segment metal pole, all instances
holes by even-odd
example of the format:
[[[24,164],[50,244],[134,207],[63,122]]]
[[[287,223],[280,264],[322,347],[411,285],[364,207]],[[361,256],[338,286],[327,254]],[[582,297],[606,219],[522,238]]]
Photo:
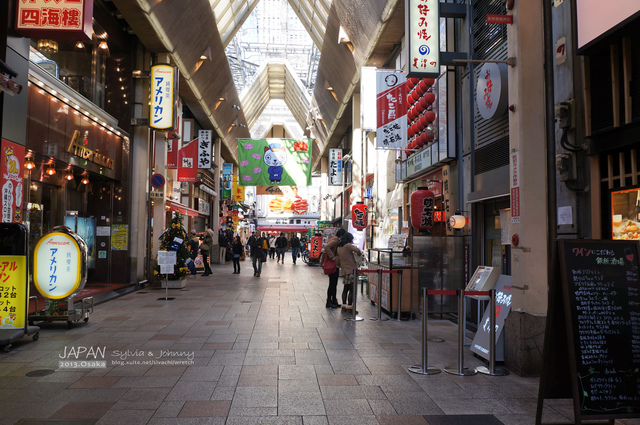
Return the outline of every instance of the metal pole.
[[[397,321],[401,321],[402,301],[402,274],[403,270],[398,270],[398,293],[397,314]],[[389,278],[392,279],[392,277]]]
[[[441,369],[426,366],[428,365],[427,352],[428,354],[427,345],[427,312],[428,314],[427,305],[427,288],[423,286],[422,291],[422,359],[422,364],[409,367],[408,370],[413,373],[427,375],[431,375],[440,373]]]
[[[497,376],[509,375],[509,371],[504,368],[495,366],[496,327],[496,308],[495,289],[490,289],[490,294],[489,319],[490,320],[489,341],[489,366],[488,370],[484,365],[476,368],[477,372],[488,375]]]
[[[381,313],[381,293],[382,295],[381,287],[381,283],[382,269],[378,269],[377,272],[379,277],[378,278],[377,292],[378,296],[377,309],[377,317],[373,317],[369,319],[371,320],[378,321],[386,321],[390,319],[386,318],[382,318]]]
[[[458,292],[458,362],[457,366],[450,366],[445,368],[444,371],[450,374],[462,376],[469,376],[478,373],[475,369],[464,368],[464,353],[463,353],[465,333],[463,316],[464,318],[464,289],[460,289]]]
[[[149,132],[148,137],[149,144],[148,148],[149,152],[148,163],[148,188],[147,211],[147,238],[146,242],[147,248],[147,264],[146,277],[150,283],[153,275],[151,264],[152,264],[152,239],[151,235],[152,229],[152,223],[153,211],[152,202],[150,194],[152,190],[151,180],[154,170],[155,146],[155,129],[153,132]]]

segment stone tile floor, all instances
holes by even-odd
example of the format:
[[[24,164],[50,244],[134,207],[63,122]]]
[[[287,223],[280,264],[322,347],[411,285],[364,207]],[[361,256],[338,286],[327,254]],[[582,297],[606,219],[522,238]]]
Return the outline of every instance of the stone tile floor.
[[[165,290],[144,289],[96,306],[89,322],[70,329],[60,323],[43,326],[37,343],[25,337],[8,353],[0,353],[0,425],[20,423],[113,424],[200,424],[408,425],[429,424],[461,423],[459,415],[469,415],[469,423],[485,423],[534,424],[539,380],[512,375],[496,377],[480,375],[462,377],[443,373],[427,376],[412,374],[406,368],[421,362],[421,320],[373,322],[377,308],[359,296],[358,309],[364,321],[351,323],[339,309],[325,309],[327,278],[320,269],[301,264],[265,264],[260,278],[253,277],[249,261],[243,262],[241,275],[232,274],[232,265],[214,265],[212,276],[189,279],[185,290],[169,289],[170,300],[164,300]],[[443,343],[428,343],[429,365],[442,369],[457,363],[457,326],[448,320],[428,320],[429,336],[443,338]],[[571,421],[573,414],[570,400],[547,400],[542,421]],[[106,367],[64,367],[60,363],[106,360]],[[473,368],[484,364],[465,349],[465,367]],[[50,370],[47,376],[26,376],[28,372]],[[617,423],[638,424],[636,419]]]

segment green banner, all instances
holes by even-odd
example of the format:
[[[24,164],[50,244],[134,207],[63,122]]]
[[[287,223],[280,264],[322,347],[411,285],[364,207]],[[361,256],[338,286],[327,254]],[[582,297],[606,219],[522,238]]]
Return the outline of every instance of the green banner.
[[[279,139],[238,139],[239,149],[238,153],[239,161],[239,186],[311,186],[311,140]]]

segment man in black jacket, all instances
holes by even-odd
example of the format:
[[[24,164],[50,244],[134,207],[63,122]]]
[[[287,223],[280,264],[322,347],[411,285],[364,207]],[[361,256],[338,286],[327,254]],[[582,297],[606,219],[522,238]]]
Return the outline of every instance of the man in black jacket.
[[[280,235],[276,240],[276,246],[277,260],[278,264],[281,260],[283,265],[284,263],[284,256],[288,243],[286,238],[283,232],[282,231]]]
[[[298,238],[297,234],[293,234],[293,235],[290,242],[292,252],[293,264],[295,265],[301,245],[300,239]]]
[[[225,264],[227,246],[229,242],[226,235],[225,231],[221,228],[219,229],[218,242],[220,251],[219,260],[220,264]]]

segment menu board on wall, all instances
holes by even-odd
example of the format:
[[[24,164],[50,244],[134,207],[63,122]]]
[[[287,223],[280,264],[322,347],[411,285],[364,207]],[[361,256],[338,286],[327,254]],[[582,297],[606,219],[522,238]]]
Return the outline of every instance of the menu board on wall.
[[[559,263],[557,285],[550,290],[549,311],[545,338],[544,369],[541,380],[538,413],[542,414],[541,399],[546,398],[558,398],[558,387],[568,380],[557,376],[562,374],[568,363],[569,379],[573,395],[576,423],[580,423],[581,417],[588,419],[608,419],[640,417],[640,292],[638,252],[638,243],[632,241],[576,240],[561,240],[558,245]],[[566,337],[562,337],[562,322],[566,324]]]

